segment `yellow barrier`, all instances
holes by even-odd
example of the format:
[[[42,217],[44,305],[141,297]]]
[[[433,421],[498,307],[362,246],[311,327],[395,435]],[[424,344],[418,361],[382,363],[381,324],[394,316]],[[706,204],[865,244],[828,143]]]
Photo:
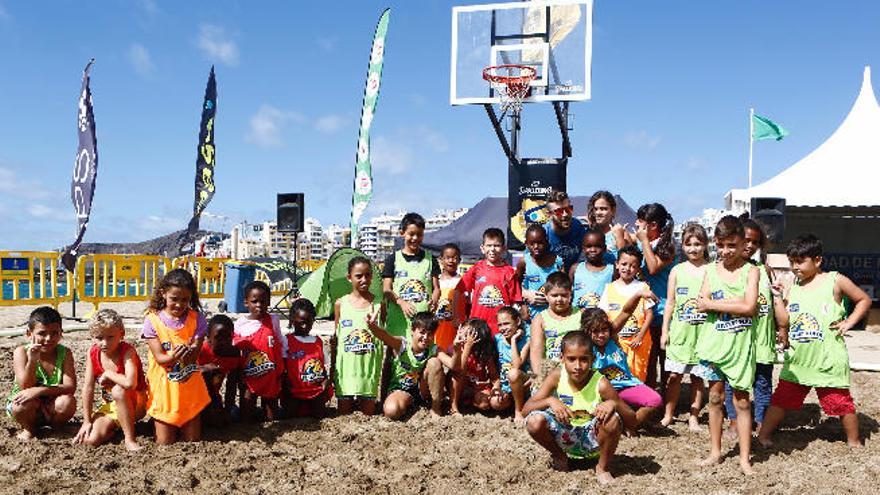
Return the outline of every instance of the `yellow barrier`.
[[[159,281],[170,269],[171,263],[169,259],[161,256],[93,254],[80,256],[77,263],[77,294],[79,300],[92,303],[97,310],[99,304],[103,302],[144,301],[149,299]]]
[[[195,279],[198,290],[199,297],[202,299],[211,298],[224,298],[225,272],[225,262],[232,261],[227,258],[209,258],[189,256],[175,258],[172,262],[173,268],[181,268],[185,269],[191,273]]]
[[[62,302],[72,300],[73,277],[58,266],[59,254],[55,252],[17,251],[0,251],[0,306],[29,305],[37,305],[48,304],[56,307]]]

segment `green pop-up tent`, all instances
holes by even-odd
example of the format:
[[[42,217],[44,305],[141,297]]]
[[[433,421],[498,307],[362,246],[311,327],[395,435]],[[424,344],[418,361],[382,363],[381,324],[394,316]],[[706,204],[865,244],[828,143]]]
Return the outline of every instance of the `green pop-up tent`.
[[[350,248],[341,248],[332,254],[326,263],[317,270],[300,279],[299,284],[299,291],[301,296],[310,300],[316,308],[317,318],[328,318],[333,316],[333,305],[338,298],[351,292],[353,286],[347,279],[347,274],[349,261],[358,256],[367,257],[358,250]],[[370,288],[370,292],[380,300],[383,296],[381,275],[375,265],[371,263],[373,270],[373,276]]]

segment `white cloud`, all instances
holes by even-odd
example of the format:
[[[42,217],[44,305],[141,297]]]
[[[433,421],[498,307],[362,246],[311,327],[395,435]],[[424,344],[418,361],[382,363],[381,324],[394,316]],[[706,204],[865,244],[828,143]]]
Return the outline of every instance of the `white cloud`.
[[[157,215],[150,215],[137,221],[138,229],[145,235],[144,239],[148,238],[148,235],[158,234],[162,235],[185,228],[187,220],[183,220],[179,218],[165,217]]]
[[[295,112],[285,111],[264,103],[258,110],[256,114],[250,119],[250,129],[244,140],[248,142],[263,147],[277,147],[283,145],[282,132],[285,126],[290,123],[302,123],[305,119],[302,115]]]
[[[15,171],[11,169],[0,167],[0,194],[10,197],[27,200],[35,200],[44,199],[50,196],[49,191],[44,188],[38,181],[20,179]]]
[[[638,132],[628,134],[624,137],[623,142],[627,147],[638,149],[653,149],[657,147],[661,141],[660,136],[652,136],[647,133],[648,132],[643,130]]]
[[[325,36],[317,38],[317,43],[319,47],[325,52],[329,52],[333,51],[336,47],[338,41],[335,36]]]
[[[693,172],[703,170],[708,164],[707,160],[703,158],[699,157],[689,157],[685,164],[685,168],[689,171]]]
[[[412,169],[414,153],[410,146],[401,142],[404,140],[390,140],[382,136],[378,136],[372,142],[372,153],[371,160],[373,167],[379,170],[384,171],[392,175],[401,175]]]
[[[128,58],[134,69],[139,75],[147,75],[152,74],[155,70],[155,66],[152,61],[149,51],[142,45],[138,43],[133,43],[130,47],[128,53]]]
[[[415,138],[434,151],[439,152],[446,152],[449,148],[448,142],[445,136],[441,133],[425,126],[420,126],[414,130]]]
[[[348,123],[348,119],[340,115],[330,114],[318,118],[315,123],[315,129],[320,132],[330,134],[338,131]]]
[[[149,15],[155,15],[160,12],[158,6],[154,0],[140,0],[139,4],[142,10]]]
[[[6,9],[1,3],[0,6],[0,20],[12,19],[10,15]]]
[[[202,51],[208,59],[218,61],[227,65],[234,66],[238,64],[239,60],[239,50],[237,44],[228,38],[223,27],[211,24],[201,24],[199,31],[199,35],[197,41],[197,45]]]
[[[75,214],[72,208],[65,209],[61,209],[38,203],[31,203],[26,207],[26,211],[34,218],[46,220],[71,221],[75,219]]]

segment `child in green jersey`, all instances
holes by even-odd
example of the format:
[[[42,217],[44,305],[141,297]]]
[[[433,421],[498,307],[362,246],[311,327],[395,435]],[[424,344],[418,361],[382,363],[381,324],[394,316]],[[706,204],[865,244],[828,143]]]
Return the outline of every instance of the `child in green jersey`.
[[[28,343],[17,347],[13,352],[14,383],[6,404],[6,413],[23,428],[16,436],[21,440],[30,440],[34,438],[39,427],[46,426],[57,428],[65,424],[73,415],[76,409],[76,401],[74,395],[76,388],[76,378],[73,358],[69,349],[59,343],[62,336],[61,317],[56,310],[48,306],[36,308],[29,316],[26,334]]]
[[[581,310],[572,306],[572,285],[571,280],[565,272],[555,272],[548,277],[544,285],[548,308],[537,314],[531,324],[529,357],[532,370],[540,380],[550,370],[545,368],[545,360],[550,368],[558,366],[561,356],[561,339],[566,333],[580,329]],[[533,380],[533,386],[538,385]]]
[[[442,416],[442,401],[445,389],[443,367],[452,368],[453,364],[452,357],[437,348],[434,342],[434,334],[438,325],[438,321],[431,312],[424,311],[415,314],[412,319],[410,338],[404,338],[391,335],[379,325],[377,313],[367,316],[368,329],[392,350],[393,354],[389,391],[383,405],[384,415],[390,419],[399,419],[409,411],[423,403],[430,403],[431,416],[436,417]]]
[[[608,468],[623,429],[621,411],[625,407],[611,383],[597,370],[593,369],[594,356],[590,339],[585,332],[578,330],[566,334],[561,340],[562,366],[556,368],[546,377],[539,390],[524,404],[523,413],[527,415],[526,422],[527,431],[534,440],[551,453],[554,469],[568,471],[568,457],[581,458],[598,456],[596,471],[598,481],[603,484],[612,482],[613,478]]]
[[[739,461],[741,470],[747,475],[755,474],[749,460],[752,431],[752,425],[749,392],[754,381],[755,367],[754,327],[753,319],[757,313],[759,270],[744,259],[744,227],[738,218],[728,215],[720,220],[715,229],[715,240],[719,260],[708,265],[700,293],[696,303],[698,311],[707,312],[707,323],[701,326],[697,340],[696,352],[702,364],[711,368],[709,393],[710,454],[701,464],[713,465],[721,462],[721,454],[724,390],[725,380],[733,387],[734,400],[737,411],[737,429],[739,437]]]
[[[854,447],[861,446],[856,410],[849,391],[850,383],[849,359],[844,338],[845,333],[865,317],[871,306],[871,300],[866,293],[845,276],[835,272],[822,272],[823,250],[821,241],[812,234],[796,237],[787,248],[787,255],[797,280],[788,293],[786,323],[788,330],[782,341],[789,346],[777,386],[758,435],[758,441],[765,446],[772,445],[770,437],[783,419],[787,410],[799,410],[811,388],[815,388],[823,411],[830,416],[839,416],[849,445]],[[854,304],[853,312],[847,316],[843,303],[844,296]]]
[[[358,256],[349,260],[347,280],[353,285],[351,293],[338,299],[334,305],[335,333],[335,343],[331,345],[332,353],[331,358],[338,413],[343,414],[350,413],[356,404],[364,415],[373,415],[376,409],[382,368],[383,347],[368,329],[368,315],[378,315],[376,322],[384,322],[386,313],[384,304],[376,300],[370,289],[373,274],[371,262],[366,257]]]

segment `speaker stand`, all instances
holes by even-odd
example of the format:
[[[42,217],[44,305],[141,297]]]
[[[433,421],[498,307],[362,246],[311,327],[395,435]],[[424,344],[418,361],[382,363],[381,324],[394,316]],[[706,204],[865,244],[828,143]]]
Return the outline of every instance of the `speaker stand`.
[[[294,232],[294,242],[293,265],[294,268],[292,276],[292,288],[268,311],[280,314],[283,317],[287,317],[289,320],[289,310],[287,315],[280,307],[284,301],[288,301],[288,306],[295,300],[299,298],[299,291],[297,281],[297,268],[298,246],[298,240],[299,232]]]

